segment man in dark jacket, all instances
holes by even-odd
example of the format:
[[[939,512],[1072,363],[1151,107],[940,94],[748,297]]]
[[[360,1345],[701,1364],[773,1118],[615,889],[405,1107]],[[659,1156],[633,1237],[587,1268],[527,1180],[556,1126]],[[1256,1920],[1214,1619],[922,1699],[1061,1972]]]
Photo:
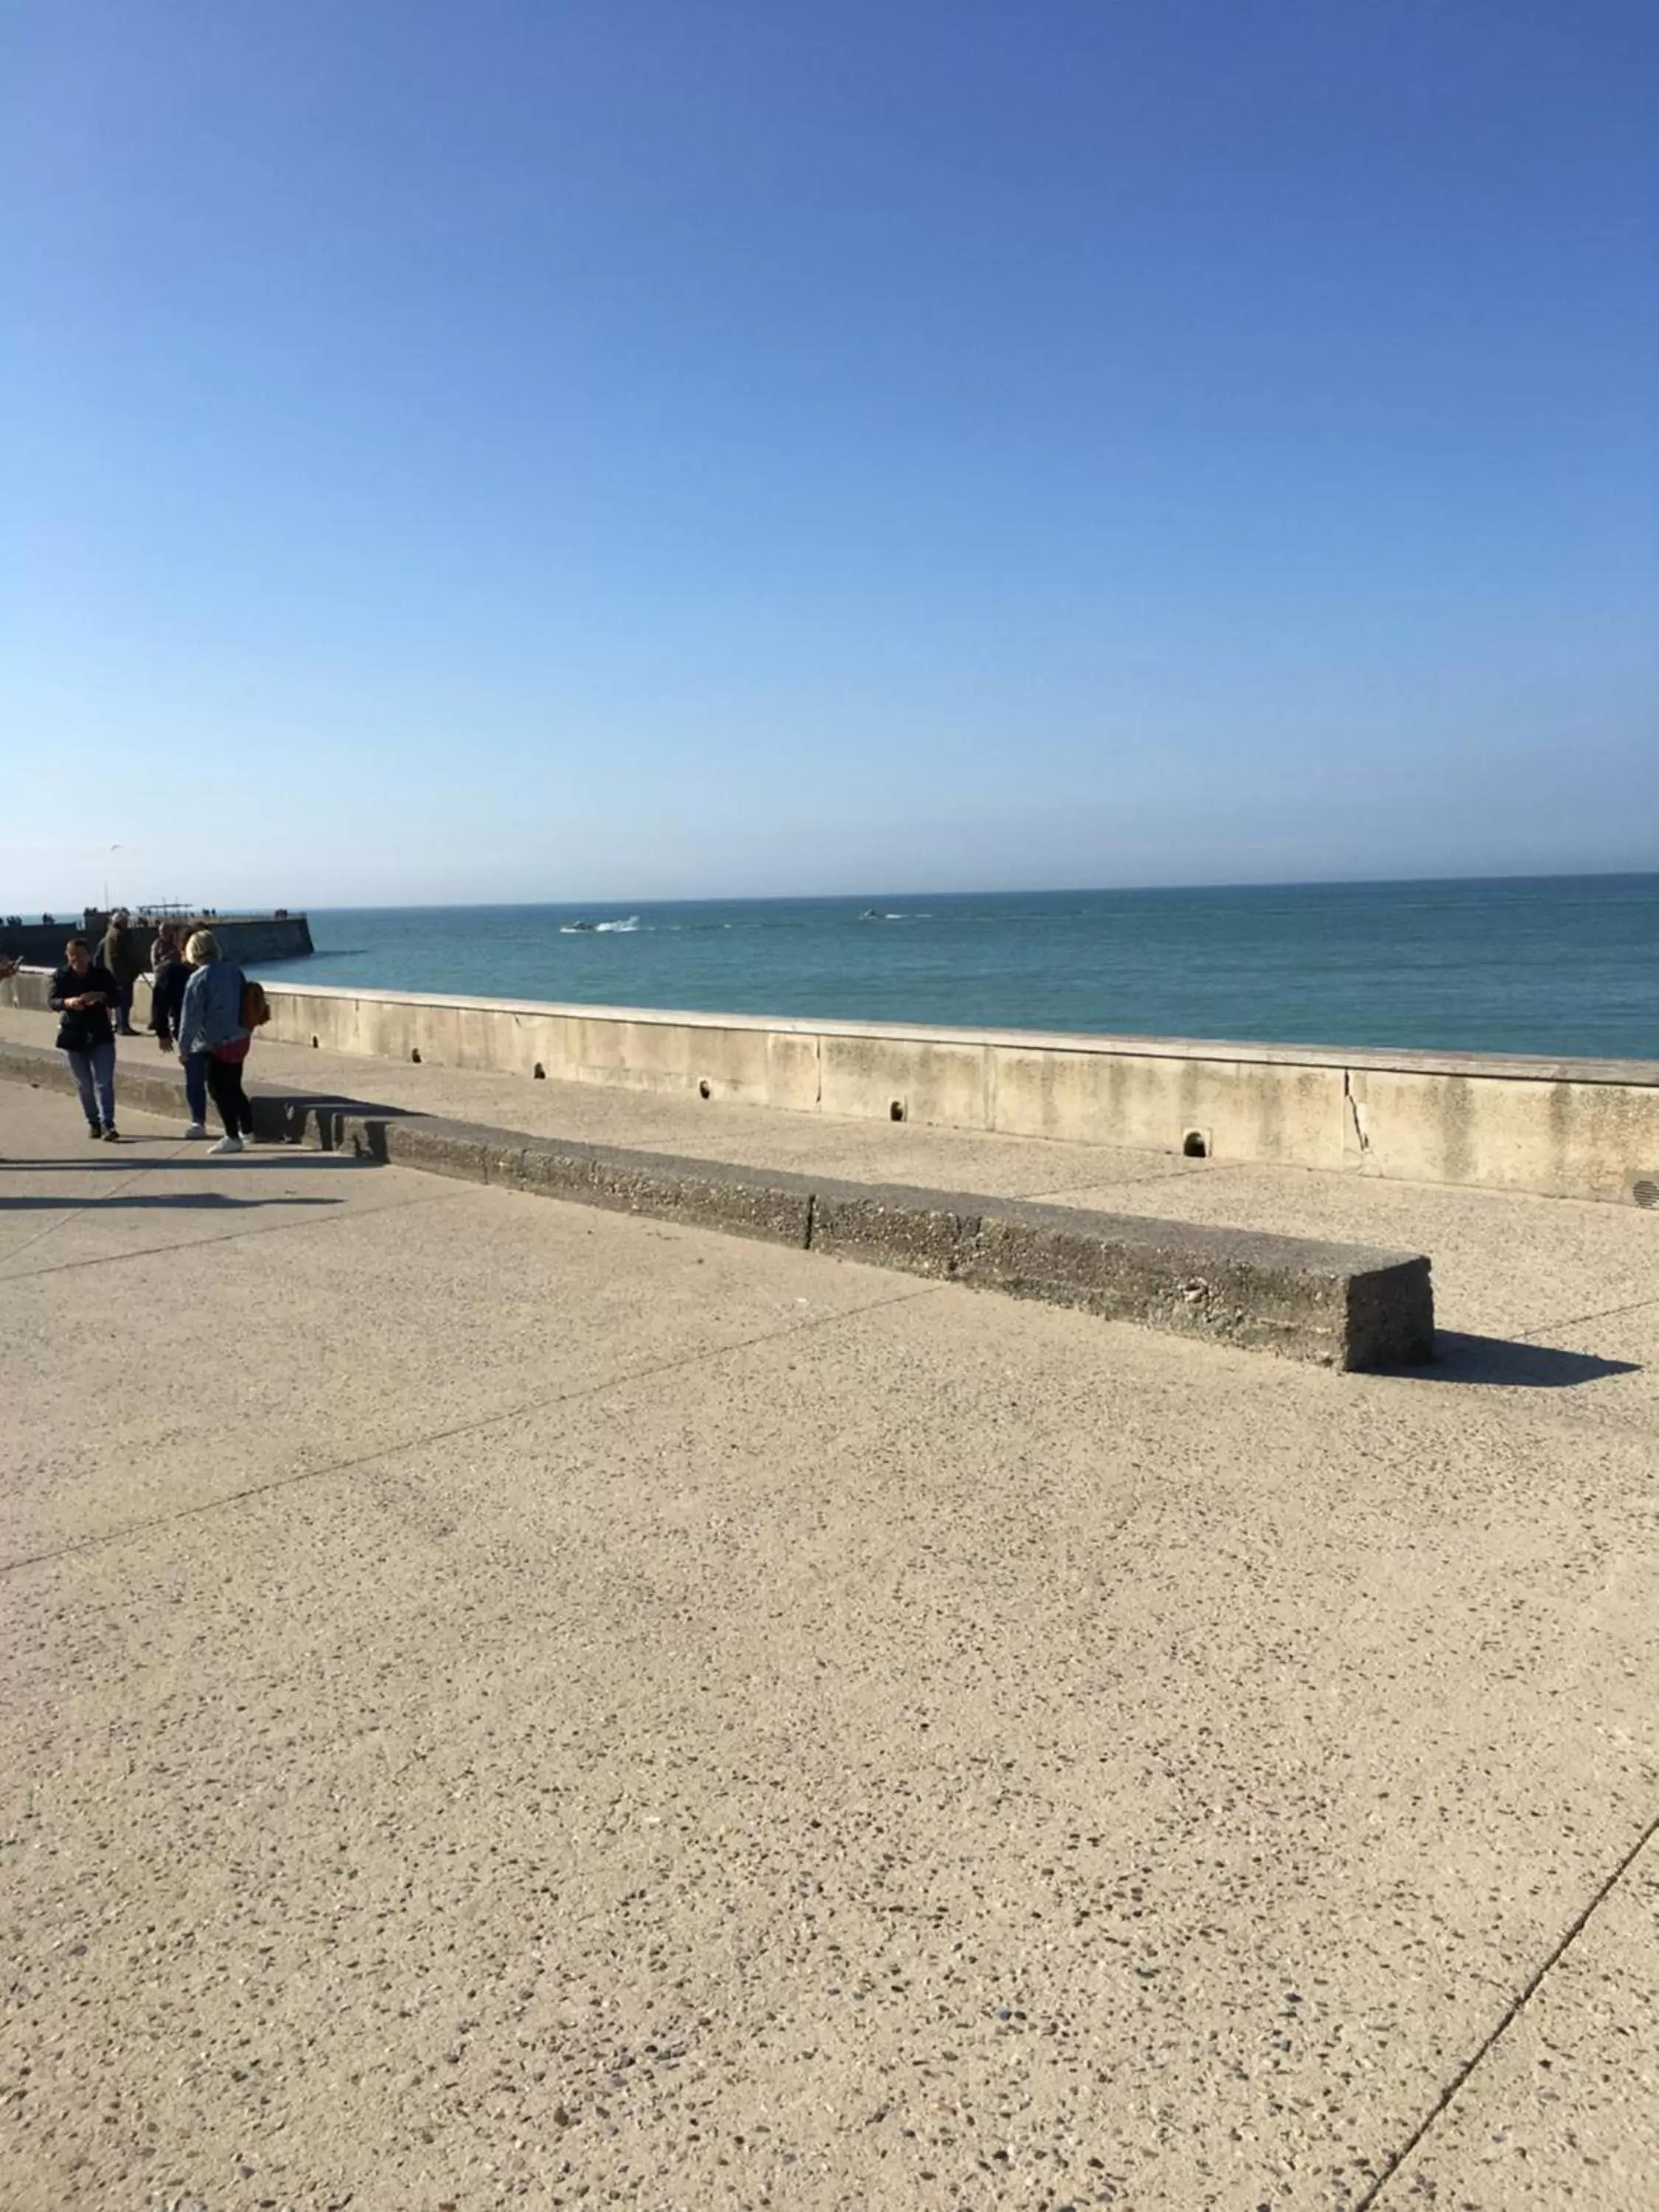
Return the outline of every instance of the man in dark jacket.
[[[117,988],[116,1012],[116,1031],[122,1036],[133,1036],[130,1018],[136,983],[143,966],[126,909],[118,909],[112,915],[100,949],[100,963],[114,980]]]
[[[174,925],[162,924],[154,945],[151,979],[151,1026],[163,1054],[175,1051],[185,993],[192,970],[182,957]],[[183,1062],[190,1120],[185,1133],[190,1139],[206,1138],[207,1087],[204,1057],[191,1054]]]
[[[72,937],[66,946],[66,964],[53,975],[48,1005],[61,1017],[57,1042],[72,1071],[91,1137],[116,1142],[113,1091],[116,1053],[109,1011],[117,996],[118,986],[106,968],[94,963],[86,938]]]

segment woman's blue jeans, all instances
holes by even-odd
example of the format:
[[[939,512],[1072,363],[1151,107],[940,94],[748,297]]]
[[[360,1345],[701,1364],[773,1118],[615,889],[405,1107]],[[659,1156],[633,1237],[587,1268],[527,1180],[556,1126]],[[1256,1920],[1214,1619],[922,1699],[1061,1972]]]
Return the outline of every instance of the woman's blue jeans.
[[[194,1053],[184,1058],[184,1075],[190,1122],[196,1126],[205,1126],[208,1101],[207,1083],[207,1063],[209,1056],[206,1053]]]
[[[74,1076],[81,1101],[89,1126],[114,1127],[114,1082],[116,1048],[112,1040],[95,1046],[89,1051],[66,1050],[64,1056]]]

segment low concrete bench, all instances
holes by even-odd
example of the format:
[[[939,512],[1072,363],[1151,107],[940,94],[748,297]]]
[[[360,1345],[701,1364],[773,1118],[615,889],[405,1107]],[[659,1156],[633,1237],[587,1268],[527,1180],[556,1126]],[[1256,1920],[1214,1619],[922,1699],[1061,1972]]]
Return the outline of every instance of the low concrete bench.
[[[513,1189],[782,1243],[828,1255],[1006,1293],[1343,1369],[1411,1364],[1433,1356],[1433,1297],[1428,1258],[1262,1234],[944,1192],[860,1184],[540,1138],[416,1115],[386,1119],[345,1115],[331,1140],[383,1161]]]
[[[1346,1370],[1418,1363],[1433,1357],[1433,1293],[1428,1258],[1291,1237],[932,1190],[868,1185],[538,1137],[437,1117],[365,1108],[360,1102],[263,1088],[252,1097],[258,1133],[268,1139],[308,1143],[428,1173],[792,1245],[834,1256],[1086,1310],[1107,1317]],[[182,1075],[167,1062],[147,1074],[122,1062],[119,1095],[136,1109],[172,1115],[183,1110]],[[35,1048],[0,1044],[0,1076],[61,1090],[73,1087],[59,1055]]]

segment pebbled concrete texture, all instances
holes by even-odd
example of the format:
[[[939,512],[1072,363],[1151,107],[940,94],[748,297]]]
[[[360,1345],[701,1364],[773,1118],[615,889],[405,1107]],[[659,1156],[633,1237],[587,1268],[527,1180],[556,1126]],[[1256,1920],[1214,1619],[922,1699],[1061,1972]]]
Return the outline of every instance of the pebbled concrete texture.
[[[1659,2017],[1659,1839],[1650,1838],[1586,1929],[1423,2143],[1406,2158],[1377,2200],[1383,2211],[1445,2203],[1466,2212],[1553,2212],[1563,2205],[1649,2207],[1659,2185],[1659,2057],[1655,2046],[1655,2022]]]
[[[9,1418],[0,1445],[0,1891],[8,1972],[0,2037],[0,2203],[36,2208],[596,2205],[1302,2207],[1560,2202],[1632,2212],[1656,2194],[1639,2045],[1651,1852],[1624,1863],[1659,1811],[1659,1510],[1652,1419],[1589,1326],[1577,1367],[1504,1341],[1468,1267],[1460,1325],[1485,1341],[1430,1376],[1338,1376],[781,1248],[305,1154],[216,1162],[133,1117],[129,1147],[80,1157],[73,1101],[0,1087],[0,1304]],[[1490,1254],[1547,1280],[1542,1216],[1513,1200]],[[270,1196],[249,1212],[114,1203],[142,1197]],[[1507,2196],[1492,2131],[1526,2147]],[[1659,1315],[1659,1268],[1620,1327]]]

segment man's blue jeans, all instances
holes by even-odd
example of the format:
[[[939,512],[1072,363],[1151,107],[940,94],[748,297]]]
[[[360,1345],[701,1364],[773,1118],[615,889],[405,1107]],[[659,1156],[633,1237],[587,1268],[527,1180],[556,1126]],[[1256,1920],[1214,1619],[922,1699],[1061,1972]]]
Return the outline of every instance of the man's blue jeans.
[[[69,1050],[64,1054],[74,1076],[88,1125],[107,1127],[114,1127],[114,1078],[117,1052],[112,1041],[99,1044],[88,1052]]]

